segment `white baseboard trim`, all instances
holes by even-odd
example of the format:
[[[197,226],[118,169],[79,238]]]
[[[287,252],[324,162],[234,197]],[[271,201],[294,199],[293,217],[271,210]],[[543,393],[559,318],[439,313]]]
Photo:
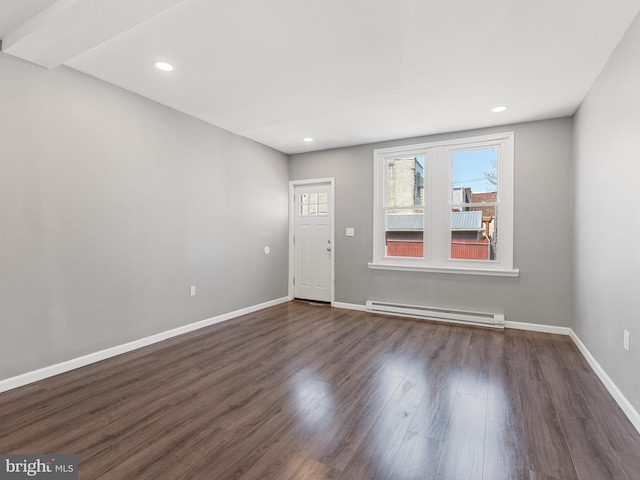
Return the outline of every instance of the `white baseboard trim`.
[[[627,399],[600,365],[574,331],[570,330],[570,336],[576,345],[591,367],[629,419],[638,432],[640,433],[640,414]]]
[[[366,311],[366,306],[364,305],[353,304],[347,303],[337,302],[333,302],[331,307],[337,308],[353,310],[360,311]]]
[[[88,365],[162,341],[167,339],[251,313],[273,306],[288,302],[288,296],[277,299],[224,314],[176,328],[137,340],[89,354],[23,374],[0,381],[0,393],[10,390]]]
[[[570,335],[571,329],[567,327],[562,327],[539,324],[527,323],[522,322],[506,321],[505,324],[505,328],[523,330],[545,333],[557,334],[562,335]]]

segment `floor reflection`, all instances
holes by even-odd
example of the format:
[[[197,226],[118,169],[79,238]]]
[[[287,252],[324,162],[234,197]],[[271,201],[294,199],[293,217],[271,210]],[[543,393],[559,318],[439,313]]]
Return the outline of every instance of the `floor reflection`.
[[[332,384],[318,380],[312,374],[301,374],[294,377],[292,384],[292,396],[297,416],[301,424],[312,430],[316,430],[319,426],[324,426],[326,422],[326,411],[335,409],[334,390]]]

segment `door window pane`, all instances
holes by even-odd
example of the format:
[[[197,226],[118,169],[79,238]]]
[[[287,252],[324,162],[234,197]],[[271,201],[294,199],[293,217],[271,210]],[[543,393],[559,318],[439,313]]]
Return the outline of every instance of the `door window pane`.
[[[298,216],[324,216],[328,215],[328,196],[327,192],[322,192],[318,193],[299,194],[298,199],[299,203],[298,212]]]

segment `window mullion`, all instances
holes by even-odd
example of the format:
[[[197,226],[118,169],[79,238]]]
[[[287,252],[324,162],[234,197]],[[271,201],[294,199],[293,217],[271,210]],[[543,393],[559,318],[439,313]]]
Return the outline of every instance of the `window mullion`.
[[[447,232],[450,227],[449,212],[449,195],[448,180],[449,176],[448,157],[448,149],[443,146],[433,147],[432,154],[432,164],[433,168],[432,177],[432,207],[431,205],[432,216],[430,224],[432,237],[432,251],[431,264],[435,266],[440,266],[445,264],[448,259],[447,247],[448,249]]]

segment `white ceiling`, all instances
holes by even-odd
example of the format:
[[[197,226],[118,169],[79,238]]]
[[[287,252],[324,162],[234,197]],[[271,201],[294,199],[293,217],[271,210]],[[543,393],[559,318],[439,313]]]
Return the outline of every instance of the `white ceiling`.
[[[61,63],[287,153],[292,153],[569,115],[575,111],[640,8],[640,0],[312,0],[10,0],[0,0],[0,34],[5,52],[54,69]],[[172,73],[162,73],[153,66],[155,60],[164,60],[176,65]],[[507,111],[496,115],[489,110],[500,103],[510,105]],[[303,137],[314,137],[314,143],[302,142]]]
[[[0,39],[3,39],[7,35],[19,27],[25,22],[49,6],[56,2],[56,0],[0,0]]]

